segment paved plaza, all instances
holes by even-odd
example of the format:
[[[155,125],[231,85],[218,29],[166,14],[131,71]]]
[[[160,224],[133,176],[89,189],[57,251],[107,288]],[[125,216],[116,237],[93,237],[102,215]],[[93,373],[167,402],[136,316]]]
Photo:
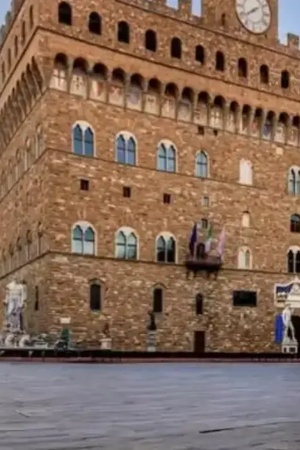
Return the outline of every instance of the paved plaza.
[[[109,365],[40,364],[0,363],[0,450],[98,450],[102,449],[119,450],[232,450],[254,449],[259,450],[300,450],[300,365],[252,364],[155,364]]]

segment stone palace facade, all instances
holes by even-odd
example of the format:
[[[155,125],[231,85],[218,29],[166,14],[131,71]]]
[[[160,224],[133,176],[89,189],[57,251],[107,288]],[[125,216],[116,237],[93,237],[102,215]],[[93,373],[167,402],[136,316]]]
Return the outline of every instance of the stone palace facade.
[[[59,333],[62,319],[69,322],[73,340],[96,346],[101,338],[104,325],[109,324],[114,349],[146,350],[148,311],[155,312],[157,350],[208,352],[277,351],[274,341],[274,320],[283,304],[274,297],[275,285],[289,283],[300,271],[300,119],[298,114],[300,95],[300,54],[298,37],[290,34],[286,46],[278,42],[278,0],[203,0],[201,17],[191,15],[191,0],[179,0],[178,9],[168,7],[163,0],[51,0],[14,0],[1,30],[0,65],[0,199],[1,203],[0,240],[1,295],[4,299],[6,286],[11,280],[26,281],[28,293],[26,320],[28,332]],[[198,223],[196,254],[192,257],[188,251],[194,222]],[[215,253],[219,236],[225,226],[225,243],[222,261]],[[209,255],[202,250],[211,228],[212,240]],[[299,338],[300,326],[295,327]]]

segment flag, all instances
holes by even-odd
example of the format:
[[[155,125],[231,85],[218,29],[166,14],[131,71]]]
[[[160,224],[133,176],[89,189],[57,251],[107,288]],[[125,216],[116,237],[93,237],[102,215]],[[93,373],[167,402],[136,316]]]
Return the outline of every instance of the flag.
[[[198,236],[197,223],[196,221],[193,227],[192,232],[190,237],[189,248],[191,256],[194,256],[195,252],[195,247],[197,242]]]
[[[209,252],[211,248],[212,238],[213,233],[212,226],[210,223],[209,225],[207,237],[205,244],[205,252],[207,253]]]
[[[217,247],[217,251],[221,258],[223,256],[225,241],[225,227],[223,227],[223,228],[220,235],[219,240]]]

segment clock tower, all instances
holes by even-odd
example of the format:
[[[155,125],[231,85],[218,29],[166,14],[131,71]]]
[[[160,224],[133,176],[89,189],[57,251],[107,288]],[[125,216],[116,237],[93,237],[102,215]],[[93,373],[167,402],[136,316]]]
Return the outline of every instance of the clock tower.
[[[244,38],[258,40],[262,43],[266,40],[277,42],[278,38],[278,0],[203,0],[203,14],[205,22],[208,26],[223,28],[225,30],[243,35]]]

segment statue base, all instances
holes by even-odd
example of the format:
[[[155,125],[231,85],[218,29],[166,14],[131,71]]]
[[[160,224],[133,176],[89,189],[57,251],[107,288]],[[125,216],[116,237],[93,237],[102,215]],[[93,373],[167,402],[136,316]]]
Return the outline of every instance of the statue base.
[[[298,352],[298,342],[295,340],[289,339],[287,339],[283,341],[281,346],[281,350],[283,354],[297,354]]]
[[[102,338],[101,341],[101,350],[112,350],[112,339],[110,338]]]
[[[155,352],[156,350],[156,335],[155,331],[148,331],[147,349],[147,352]]]

